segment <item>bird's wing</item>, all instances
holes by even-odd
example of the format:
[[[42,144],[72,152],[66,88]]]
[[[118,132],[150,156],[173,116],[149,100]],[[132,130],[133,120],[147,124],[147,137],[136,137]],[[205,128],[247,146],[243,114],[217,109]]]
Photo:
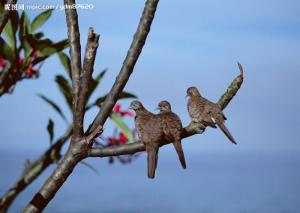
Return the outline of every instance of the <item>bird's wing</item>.
[[[189,99],[188,104],[188,111],[190,116],[194,122],[201,122],[202,119],[203,121],[203,114],[202,116],[203,110],[203,105],[200,99],[196,97],[193,97]]]

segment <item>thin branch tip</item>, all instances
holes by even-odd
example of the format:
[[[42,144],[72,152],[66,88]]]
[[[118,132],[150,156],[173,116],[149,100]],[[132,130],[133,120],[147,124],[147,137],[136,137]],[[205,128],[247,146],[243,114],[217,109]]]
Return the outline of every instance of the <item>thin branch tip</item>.
[[[244,76],[244,72],[243,67],[241,63],[237,62],[240,72],[240,76],[243,77]]]
[[[94,138],[98,137],[99,136],[103,133],[103,128],[100,124],[97,128],[86,137],[87,139],[88,144],[91,145],[93,142]]]
[[[95,32],[93,27],[89,27],[88,32],[88,39],[94,40],[95,41],[99,40],[100,34],[99,34]]]

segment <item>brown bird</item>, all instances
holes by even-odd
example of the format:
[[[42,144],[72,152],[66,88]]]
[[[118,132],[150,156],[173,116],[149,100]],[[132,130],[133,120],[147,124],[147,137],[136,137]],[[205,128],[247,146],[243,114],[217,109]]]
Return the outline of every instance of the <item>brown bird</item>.
[[[155,177],[155,172],[157,165],[158,157],[158,153],[160,145],[163,140],[163,133],[162,128],[160,124],[160,120],[158,116],[150,112],[145,109],[141,102],[137,101],[133,101],[132,103],[131,101],[130,108],[132,109],[136,112],[135,123],[138,135],[141,141],[145,144],[146,148],[147,155],[148,173],[148,177],[152,179]]]
[[[180,161],[183,168],[186,169],[186,164],[184,154],[181,143],[181,136],[182,124],[180,119],[176,114],[172,112],[170,103],[167,101],[161,101],[158,105],[158,109],[160,110],[159,117],[160,117],[164,135],[164,141],[168,142],[172,142],[178,155]]]
[[[205,125],[205,126],[209,126],[214,128],[219,127],[221,130],[228,138],[232,143],[237,144],[235,140],[229,131],[224,124],[227,119],[222,111],[220,106],[217,104],[210,101],[203,97],[202,97],[200,93],[196,87],[189,87],[187,90],[187,96],[191,97],[189,98],[187,106],[188,106],[188,111],[190,116],[194,122],[199,123],[199,122]]]

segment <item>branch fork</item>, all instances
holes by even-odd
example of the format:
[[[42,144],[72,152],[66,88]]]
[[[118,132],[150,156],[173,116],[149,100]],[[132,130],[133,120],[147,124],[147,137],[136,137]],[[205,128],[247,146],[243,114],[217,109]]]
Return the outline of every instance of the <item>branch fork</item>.
[[[140,152],[145,150],[145,144],[138,142],[111,147],[99,148],[92,148],[94,138],[102,134],[104,125],[125,86],[127,83],[144,45],[154,17],[157,5],[159,0],[146,0],[146,2],[142,16],[132,42],[117,78],[105,100],[99,112],[89,127],[84,134],[83,124],[88,88],[92,75],[96,53],[99,43],[99,35],[95,33],[92,28],[89,27],[88,38],[83,66],[81,69],[81,56],[80,37],[78,23],[78,18],[76,9],[66,8],[66,15],[70,48],[72,76],[73,102],[73,131],[72,140],[67,152],[56,168],[44,184],[24,210],[25,213],[42,212],[55,195],[79,162],[86,157],[100,157],[115,156]],[[239,65],[241,73],[232,83],[219,101],[221,108],[225,108],[241,86],[243,79],[243,74],[241,66]],[[181,132],[181,137],[184,138],[197,134],[204,133],[205,127],[191,123]],[[75,4],[75,0],[63,0],[66,5]]]

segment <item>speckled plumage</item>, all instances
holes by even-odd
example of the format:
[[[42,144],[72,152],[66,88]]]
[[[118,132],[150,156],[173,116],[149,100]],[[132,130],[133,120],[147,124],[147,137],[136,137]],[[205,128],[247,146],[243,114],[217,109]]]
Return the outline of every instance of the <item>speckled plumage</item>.
[[[187,95],[191,97],[189,98],[187,106],[189,114],[193,122],[199,123],[199,122],[205,125],[205,126],[209,126],[214,128],[219,127],[221,130],[228,138],[232,143],[237,144],[235,140],[229,131],[224,124],[226,119],[227,119],[222,111],[220,106],[217,104],[212,102],[201,96],[201,95],[196,87],[190,87],[187,91]]]
[[[172,142],[177,153],[180,161],[183,168],[186,169],[186,164],[184,154],[181,143],[181,136],[182,124],[180,119],[176,113],[172,112],[170,103],[166,101],[161,101],[158,105],[158,107],[160,111],[159,115],[161,122],[162,127],[163,129],[164,137],[164,141],[168,142],[168,143]]]
[[[148,177],[152,179],[155,177],[155,172],[157,165],[159,148],[163,139],[163,133],[162,128],[160,124],[160,120],[158,116],[150,112],[145,109],[141,102],[137,101],[133,101],[130,106],[130,108],[134,110],[136,112],[135,123],[138,135],[141,141],[145,144],[146,148],[147,155],[148,173]]]

